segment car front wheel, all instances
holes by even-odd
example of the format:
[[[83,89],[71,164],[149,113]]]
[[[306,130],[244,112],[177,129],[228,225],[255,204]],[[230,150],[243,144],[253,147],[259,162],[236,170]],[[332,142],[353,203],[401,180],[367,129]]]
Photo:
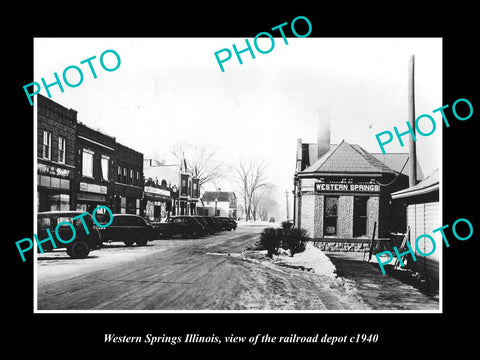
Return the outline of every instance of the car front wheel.
[[[67,250],[67,253],[70,257],[75,258],[86,258],[89,254],[90,250],[87,243],[83,241],[76,241],[78,242],[74,242]]]
[[[146,246],[147,244],[147,240],[145,239],[141,239],[143,240],[137,240],[136,242],[137,246]]]

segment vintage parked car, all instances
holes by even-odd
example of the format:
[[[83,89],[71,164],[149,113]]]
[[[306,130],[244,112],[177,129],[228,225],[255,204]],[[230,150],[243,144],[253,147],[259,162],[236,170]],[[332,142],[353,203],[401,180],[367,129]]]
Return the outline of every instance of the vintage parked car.
[[[207,233],[211,235],[215,234],[216,231],[216,227],[211,223],[206,220],[205,217],[197,215],[192,215],[192,217],[196,219],[204,228],[206,232]]]
[[[48,228],[57,248],[65,248],[68,255],[73,258],[86,258],[89,254],[91,250],[95,250],[101,248],[101,243],[98,229],[94,225],[93,220],[90,214],[86,214],[80,218],[72,219],[78,216],[84,214],[84,212],[78,211],[51,211],[38,213],[37,220],[38,227],[37,232],[38,239],[41,240],[48,238],[47,228]],[[55,234],[55,229],[61,222],[69,222],[75,227],[75,239],[67,244],[58,241]],[[60,226],[58,229],[58,234],[60,238],[65,240],[73,238],[73,230],[68,226]],[[53,246],[49,240],[41,244],[43,251],[53,251]]]
[[[224,225],[220,220],[212,216],[204,216],[205,220],[214,228],[216,232],[225,230]]]
[[[237,223],[233,218],[227,217],[215,217],[216,220],[221,222],[224,230],[230,230],[228,231],[235,230],[237,227]]]
[[[156,228],[159,235],[163,238],[170,238],[178,235],[182,236],[186,236],[196,238],[207,233],[205,226],[198,222],[199,221],[192,216],[186,215],[178,215],[167,218],[165,222],[155,223]]]
[[[113,214],[113,218],[112,222],[108,227],[100,229],[100,235],[102,243],[109,242],[124,242],[126,246],[131,246],[135,243],[139,246],[145,246],[147,242],[156,239],[157,235],[155,227],[146,220],[140,216],[131,214]]]

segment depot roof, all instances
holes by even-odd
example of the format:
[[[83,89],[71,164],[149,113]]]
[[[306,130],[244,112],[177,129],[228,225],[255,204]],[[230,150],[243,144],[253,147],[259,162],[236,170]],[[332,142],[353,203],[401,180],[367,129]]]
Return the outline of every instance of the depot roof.
[[[397,173],[374,156],[358,145],[354,144],[350,144],[343,140],[342,142],[322,156],[311,165],[298,174],[320,173],[331,174],[380,174],[395,174]]]

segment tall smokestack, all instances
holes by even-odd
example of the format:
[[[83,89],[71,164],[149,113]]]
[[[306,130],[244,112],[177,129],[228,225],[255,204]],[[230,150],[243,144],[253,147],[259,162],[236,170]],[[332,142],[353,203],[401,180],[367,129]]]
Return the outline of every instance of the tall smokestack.
[[[330,115],[327,109],[320,108],[318,110],[319,116],[319,120],[318,124],[319,124],[317,136],[317,158],[319,158],[323,155],[330,150]]]
[[[299,172],[303,170],[302,167],[302,142],[301,138],[298,138],[297,141],[297,146],[296,165],[296,172]]]
[[[411,55],[409,62],[408,71],[408,108],[409,116],[408,120],[415,134],[415,104],[414,81],[414,73],[415,55]],[[417,174],[416,169],[416,143],[411,135],[409,138],[409,187],[416,185]]]

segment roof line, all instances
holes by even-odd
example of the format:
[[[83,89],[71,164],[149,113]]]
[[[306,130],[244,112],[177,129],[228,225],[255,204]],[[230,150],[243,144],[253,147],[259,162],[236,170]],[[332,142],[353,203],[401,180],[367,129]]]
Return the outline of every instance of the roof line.
[[[324,164],[333,154],[338,148],[345,140],[344,139],[338,144],[337,144],[335,148],[330,150],[326,153],[323,155],[328,155],[323,160],[322,164]],[[319,158],[312,164],[306,168],[307,169],[315,164],[318,160],[323,159],[321,158],[323,157]],[[301,170],[303,171],[302,172],[306,170]]]
[[[439,190],[439,183],[434,183],[427,187],[417,189],[409,190],[409,188],[403,190],[406,190],[404,191],[400,191],[391,194],[392,199],[396,199],[409,197],[419,195],[425,194]]]

